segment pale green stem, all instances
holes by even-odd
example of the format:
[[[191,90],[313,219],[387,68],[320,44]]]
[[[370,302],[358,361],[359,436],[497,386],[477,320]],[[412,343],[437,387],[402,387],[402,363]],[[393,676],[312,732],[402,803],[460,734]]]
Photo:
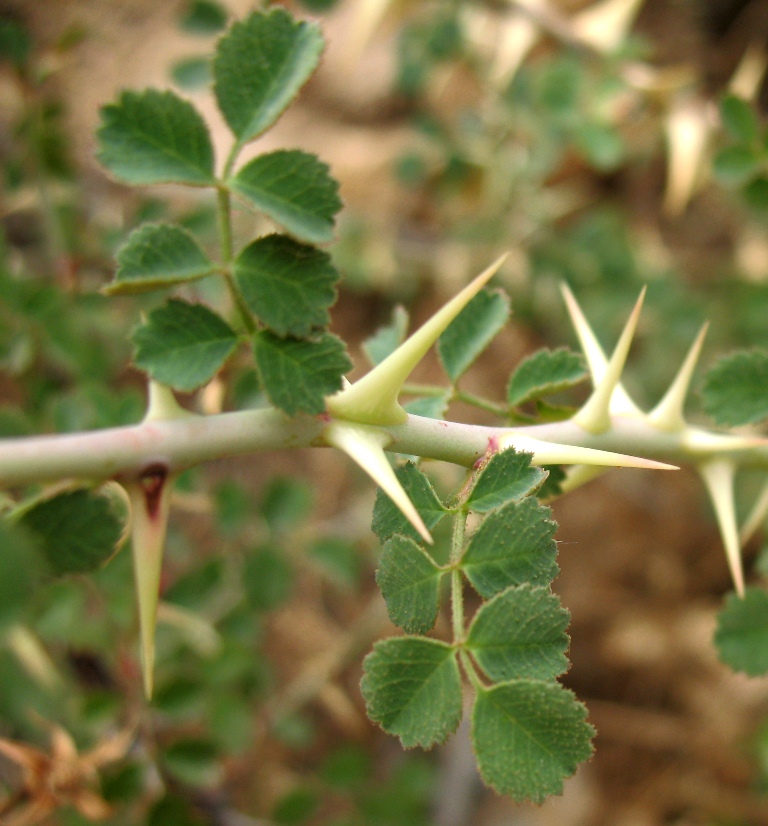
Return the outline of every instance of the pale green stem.
[[[99,481],[139,473],[149,465],[161,463],[174,473],[208,461],[255,452],[299,447],[326,446],[322,436],[329,419],[305,415],[290,417],[273,407],[205,416],[194,416],[168,421],[145,422],[138,425],[81,433],[0,440],[0,486],[7,487],[75,478]],[[695,464],[716,458],[733,460],[737,467],[768,470],[768,443],[757,440],[750,446],[743,437],[712,433],[694,428],[677,433],[658,431],[642,420],[616,416],[607,432],[593,435],[570,421],[510,428],[490,427],[445,421],[410,415],[404,424],[382,428],[392,439],[386,450],[470,467],[505,436],[531,437],[557,443],[626,453],[675,464]]]
[[[252,315],[232,274],[233,253],[232,249],[231,202],[229,190],[222,184],[217,189],[217,206],[222,264],[222,274],[233,302],[248,333],[252,334],[256,329],[256,325]]]
[[[452,625],[454,644],[459,644],[463,641],[465,632],[464,621],[463,586],[461,571],[455,566],[451,572],[451,597]],[[454,520],[450,558],[450,564],[454,566],[458,565],[463,552],[467,515],[466,511],[461,509],[454,515]]]

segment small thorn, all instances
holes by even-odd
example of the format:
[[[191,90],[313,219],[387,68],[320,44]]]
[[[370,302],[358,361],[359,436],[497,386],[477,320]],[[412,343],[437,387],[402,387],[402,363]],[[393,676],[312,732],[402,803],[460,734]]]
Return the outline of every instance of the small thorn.
[[[538,465],[558,464],[589,465],[612,467],[631,467],[666,470],[678,470],[676,466],[649,459],[589,448],[554,443],[515,434],[509,434],[499,437],[499,444],[502,449],[512,446],[516,450],[534,453],[533,462]]]
[[[193,416],[194,415],[180,406],[170,388],[151,379],[148,384],[148,402],[144,422],[157,421],[166,421]]]
[[[768,483],[766,483],[756,500],[754,505],[743,526],[740,533],[740,542],[743,547],[753,536],[768,515]]]
[[[573,326],[588,364],[594,388],[598,386],[605,375],[608,365],[608,360],[586,318],[571,291],[565,283],[561,283],[561,291]],[[642,415],[641,411],[626,392],[622,385],[618,382],[611,397],[610,413],[614,415]]]
[[[587,431],[594,433],[602,433],[609,429],[612,410],[611,402],[618,385],[630,348],[640,314],[645,294],[645,288],[643,288],[616,346],[603,375],[589,399],[572,419]]]
[[[768,54],[759,37],[752,40],[728,83],[728,91],[732,94],[751,102],[755,102],[765,75],[768,62]]]
[[[357,382],[326,400],[328,412],[337,417],[360,423],[385,426],[405,423],[407,414],[397,401],[402,387],[412,371],[439,337],[460,312],[500,268],[506,258],[506,253],[498,259],[437,312],[391,354]]]
[[[385,432],[369,426],[346,422],[334,421],[325,428],[324,437],[328,444],[341,450],[356,462],[390,498],[425,541],[429,544],[433,544],[433,540],[421,517],[400,483],[384,452],[384,447],[392,441],[391,436]]]
[[[650,424],[658,429],[670,432],[676,432],[685,428],[686,424],[684,417],[684,406],[695,368],[699,358],[708,327],[708,323],[704,323],[692,345],[678,373],[663,398],[647,417]]]
[[[667,141],[668,167],[666,188],[663,203],[663,210],[670,216],[677,217],[683,213],[697,188],[706,156],[706,151],[712,127],[710,121],[709,106],[703,99],[687,97],[673,101],[666,119],[665,128]]]
[[[744,596],[744,579],[734,501],[734,487],[735,467],[734,463],[726,460],[714,460],[700,464],[698,469],[710,496],[718,523],[735,589],[739,596]]]

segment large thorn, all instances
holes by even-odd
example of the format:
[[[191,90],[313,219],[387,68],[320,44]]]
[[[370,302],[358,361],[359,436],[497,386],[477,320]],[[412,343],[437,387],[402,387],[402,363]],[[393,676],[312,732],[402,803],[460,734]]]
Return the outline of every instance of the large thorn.
[[[384,447],[391,442],[391,437],[385,432],[372,427],[353,423],[336,421],[325,427],[324,438],[328,444],[341,450],[356,462],[390,498],[426,542],[432,544],[433,540],[421,517],[400,483],[384,452]]]
[[[744,580],[734,501],[734,488],[735,466],[733,462],[720,459],[701,464],[698,469],[710,496],[715,512],[726,554],[728,564],[736,591],[740,596],[744,596]]]
[[[499,269],[505,259],[505,254],[478,276],[385,359],[356,383],[327,399],[327,409],[333,416],[361,423],[384,426],[404,423],[408,416],[398,401],[401,388],[415,367],[443,332],[469,302]]]
[[[643,288],[612,355],[606,367],[605,372],[590,397],[581,409],[573,416],[573,421],[589,432],[596,433],[602,433],[609,429],[612,410],[611,403],[612,398],[617,388],[629,351],[642,307],[645,292]]]
[[[188,417],[196,415],[180,407],[171,389],[151,379],[148,384],[148,397],[147,410],[143,422],[156,421],[165,421]]]
[[[571,321],[578,338],[592,377],[593,386],[598,386],[602,380],[607,370],[608,360],[587,320],[574,296],[566,284],[562,282],[561,290]],[[641,411],[626,392],[622,385],[618,382],[611,398],[610,413],[614,415],[642,415]]]
[[[686,357],[677,375],[664,396],[654,409],[648,415],[648,420],[651,425],[661,430],[672,432],[677,432],[685,428],[686,424],[684,417],[684,406],[694,372],[708,328],[707,322],[701,328]]]
[[[170,504],[172,483],[166,467],[161,464],[149,466],[138,478],[121,481],[129,497],[131,508],[131,533],[135,583],[138,608],[142,665],[145,693],[148,699],[152,696],[155,653],[155,634],[162,562]]]
[[[649,459],[589,448],[577,446],[553,443],[513,433],[499,437],[499,444],[502,449],[513,447],[519,451],[534,453],[533,462],[539,465],[560,464],[591,465],[609,467],[633,467],[650,469],[677,470],[676,466]]]

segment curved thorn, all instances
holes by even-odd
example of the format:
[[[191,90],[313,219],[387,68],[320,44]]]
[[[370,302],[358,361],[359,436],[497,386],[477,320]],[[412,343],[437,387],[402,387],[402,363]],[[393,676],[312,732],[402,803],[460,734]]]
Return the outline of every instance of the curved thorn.
[[[368,426],[345,422],[333,422],[325,428],[324,437],[328,444],[341,450],[356,462],[390,498],[425,541],[429,544],[433,544],[432,538],[421,517],[400,483],[384,452],[384,447],[391,442],[391,437],[385,432]]]
[[[589,368],[594,388],[598,386],[602,380],[607,370],[608,360],[604,352],[573,294],[567,285],[563,282],[560,286],[567,310]],[[611,399],[610,412],[615,415],[641,415],[641,411],[626,392],[619,382],[614,389]]]
[[[661,430],[676,432],[682,430],[686,425],[684,417],[684,406],[694,372],[708,328],[708,322],[704,322],[675,378],[664,396],[657,405],[648,415],[648,422],[653,426]]]
[[[588,432],[597,433],[604,432],[610,428],[611,401],[620,379],[629,351],[642,307],[645,291],[644,286],[627,322],[601,379],[588,400],[572,419]]]
[[[402,424],[407,419],[407,414],[397,401],[402,387],[412,371],[443,332],[461,311],[498,270],[506,258],[506,254],[499,258],[437,312],[391,354],[357,382],[327,399],[327,409],[331,414],[340,418],[367,424],[380,425]]]
[[[724,546],[727,560],[736,591],[740,596],[744,596],[744,579],[734,501],[734,488],[735,466],[732,462],[725,460],[715,460],[701,464],[698,469],[712,501]]]
[[[510,434],[499,438],[499,447],[506,448],[511,446],[520,451],[530,452],[534,454],[533,462],[538,465],[555,464],[568,464],[613,467],[631,467],[666,470],[678,470],[676,466],[649,459],[589,448],[548,442],[530,437]]]
[[[758,496],[740,532],[740,542],[742,546],[749,541],[768,515],[768,481]]]

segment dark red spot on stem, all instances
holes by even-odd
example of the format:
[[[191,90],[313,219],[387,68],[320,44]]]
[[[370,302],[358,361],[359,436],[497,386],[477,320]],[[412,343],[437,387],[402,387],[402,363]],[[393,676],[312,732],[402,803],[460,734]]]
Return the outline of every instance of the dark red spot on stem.
[[[168,471],[167,467],[161,464],[150,465],[150,466],[143,471],[139,479],[144,495],[147,513],[151,520],[157,517],[162,494],[168,475]]]

